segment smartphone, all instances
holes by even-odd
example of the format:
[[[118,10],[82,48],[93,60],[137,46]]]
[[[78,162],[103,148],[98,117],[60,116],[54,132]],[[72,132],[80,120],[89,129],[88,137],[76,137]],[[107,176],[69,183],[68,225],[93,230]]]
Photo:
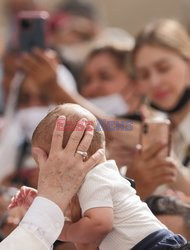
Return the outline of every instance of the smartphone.
[[[47,23],[49,16],[48,12],[44,11],[22,11],[20,12],[19,12],[17,17],[18,35],[18,46],[20,51],[25,52],[31,52],[33,48],[37,47],[38,48],[45,49],[47,46]]]
[[[132,120],[138,122],[142,122],[143,120],[142,119],[142,115],[138,112],[134,112],[132,113],[128,113],[125,115],[117,116],[120,118],[122,118]]]
[[[162,143],[166,145],[166,147],[161,150],[159,154],[160,157],[165,158],[169,156],[170,155],[171,145],[171,124],[170,120],[161,118],[162,119],[147,119],[142,123],[140,137],[140,144],[142,147],[142,149],[143,151],[152,146],[156,143]]]

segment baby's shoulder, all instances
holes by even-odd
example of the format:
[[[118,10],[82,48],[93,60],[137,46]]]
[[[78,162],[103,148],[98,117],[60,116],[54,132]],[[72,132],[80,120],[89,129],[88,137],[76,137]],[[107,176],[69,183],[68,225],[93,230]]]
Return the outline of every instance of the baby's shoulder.
[[[107,180],[115,179],[118,175],[118,179],[120,176],[120,174],[118,169],[115,163],[115,161],[109,160],[111,161],[106,161],[96,166],[91,170],[89,172],[86,177],[86,179],[93,178],[98,177],[96,178],[101,178]]]

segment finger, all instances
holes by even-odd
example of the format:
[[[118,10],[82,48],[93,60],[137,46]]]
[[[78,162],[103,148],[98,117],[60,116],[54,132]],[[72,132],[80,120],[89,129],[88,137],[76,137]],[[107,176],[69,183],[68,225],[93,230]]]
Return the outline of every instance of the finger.
[[[170,175],[175,177],[177,173],[175,169],[174,169],[169,166],[161,166],[156,168],[155,167],[153,174],[154,177],[161,175]]]
[[[46,59],[46,55],[44,51],[38,48],[34,48],[32,52],[32,53],[36,58],[37,60],[43,64],[43,63],[47,61]]]
[[[161,175],[154,180],[156,181],[158,185],[168,184],[172,183],[176,181],[176,177],[175,176],[167,175]]]
[[[84,136],[79,145],[77,150],[84,152],[87,152],[91,144],[93,138],[94,132],[94,127],[90,125],[88,126],[86,127],[88,128],[86,128]],[[75,157],[81,158],[82,157],[78,154],[75,154]]]
[[[8,205],[8,209],[12,209],[12,208],[16,207],[16,201],[14,196],[11,200],[10,204]]]
[[[156,161],[153,159],[152,159],[148,161],[146,165],[146,163],[141,167],[143,168],[150,172],[153,172],[157,170],[158,168],[161,171],[163,171],[167,168],[171,169],[172,171],[176,171],[176,167],[173,163],[165,161],[166,160],[161,160],[157,159]]]
[[[26,186],[22,186],[20,189],[20,192],[26,194],[26,193],[30,188]]]
[[[20,205],[19,204],[18,198],[20,194],[21,193],[17,193],[11,200],[11,202],[15,208],[16,207]]]
[[[98,150],[86,161],[84,166],[85,166],[84,170],[86,174],[89,170],[90,170],[95,166],[105,160],[105,150],[101,148],[101,149]]]
[[[78,146],[84,134],[87,124],[87,119],[84,118],[80,120],[79,121],[76,126],[70,137],[68,142],[65,148],[65,151],[74,155],[78,148]]]
[[[29,194],[30,198],[31,199],[33,200],[37,195],[37,192],[32,191],[31,190]]]
[[[27,65],[30,70],[31,71],[36,72],[36,68],[37,70],[38,68],[39,63],[34,56],[24,53],[21,57],[22,62],[23,60],[23,65]]]
[[[151,115],[151,112],[149,108],[147,107],[148,106],[143,104],[140,108],[140,113],[144,121],[147,117],[148,119]]]
[[[56,53],[54,52],[56,51],[50,50],[44,52],[43,50],[42,50],[38,48],[35,48],[33,51],[33,53],[37,59],[37,60],[43,64],[46,63],[44,64],[49,64],[51,59],[51,61],[53,60],[55,61],[57,57]]]
[[[164,160],[169,163],[171,163],[171,164],[176,166],[176,168],[178,164],[177,160],[169,156],[170,157],[166,157]]]
[[[39,167],[44,166],[42,165],[46,162],[47,158],[47,155],[45,151],[38,147],[33,147],[32,150],[32,155],[36,162]]]
[[[156,159],[154,158],[150,160],[145,163],[145,166],[147,166],[147,168],[151,170],[152,169],[158,168],[163,169],[167,166],[172,168],[173,169],[177,169],[177,168],[173,161],[169,161],[165,159],[164,160],[162,159],[158,159],[160,158]]]
[[[29,74],[30,70],[30,67],[22,62],[18,62],[17,64],[17,68],[25,72],[25,73]]]
[[[66,123],[66,117],[64,116],[59,116],[56,120],[56,124],[54,129],[52,139],[50,151],[50,154],[54,152],[56,152],[62,150],[63,141],[65,125]]]
[[[155,144],[148,148],[143,151],[142,152],[142,157],[144,161],[145,161],[157,156],[160,151],[166,147],[166,145],[164,144],[159,143],[155,143]]]

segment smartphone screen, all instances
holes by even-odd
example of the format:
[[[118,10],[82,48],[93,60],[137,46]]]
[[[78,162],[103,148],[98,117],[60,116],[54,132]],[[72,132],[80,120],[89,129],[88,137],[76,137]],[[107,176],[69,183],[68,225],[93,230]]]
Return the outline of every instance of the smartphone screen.
[[[18,15],[18,42],[19,50],[23,52],[31,52],[33,48],[37,47],[38,48],[45,49],[47,46],[46,40],[47,34],[47,21],[49,17],[49,16],[48,12],[44,11],[20,11]]]
[[[168,156],[169,156],[170,152],[171,144],[171,124],[169,120],[168,119],[156,120],[157,119],[153,120],[152,119],[148,120],[145,120],[142,125],[141,131],[140,144],[142,145],[142,149],[143,151],[152,146],[156,143],[161,143],[166,145],[166,147],[161,150],[159,154],[159,156],[163,157],[164,158]]]

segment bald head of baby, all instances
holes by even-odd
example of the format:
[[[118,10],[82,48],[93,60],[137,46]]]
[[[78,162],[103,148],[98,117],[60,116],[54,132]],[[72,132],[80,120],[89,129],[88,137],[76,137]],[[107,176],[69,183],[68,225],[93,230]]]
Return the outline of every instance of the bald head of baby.
[[[57,118],[61,116],[65,116],[66,118],[66,128],[64,132],[63,144],[63,148],[65,148],[70,136],[78,121],[83,118],[86,118],[87,122],[87,124],[93,124],[94,126],[94,133],[91,145],[90,146],[88,152],[88,156],[90,156],[94,154],[99,148],[104,148],[105,146],[105,136],[103,131],[100,125],[99,125],[95,116],[87,110],[78,105],[74,104],[64,104],[58,106],[53,110],[47,114],[45,118],[39,123],[34,132],[32,138],[32,146],[35,147],[39,147],[43,149],[48,155],[49,153],[52,139],[53,131],[54,130]]]

